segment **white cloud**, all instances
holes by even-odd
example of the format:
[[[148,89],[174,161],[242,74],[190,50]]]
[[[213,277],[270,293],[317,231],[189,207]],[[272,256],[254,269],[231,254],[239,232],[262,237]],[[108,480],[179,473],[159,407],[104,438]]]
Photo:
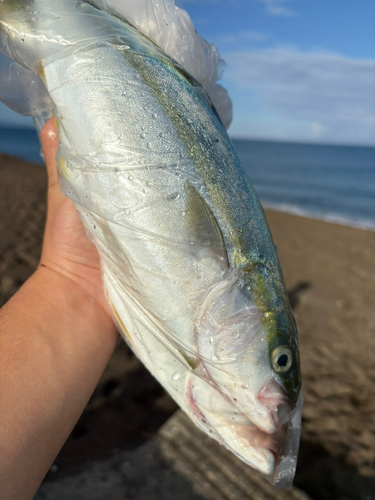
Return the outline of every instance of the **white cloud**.
[[[265,112],[308,126],[311,139],[318,138],[328,142],[354,142],[375,144],[375,60],[357,60],[335,54],[319,52],[301,52],[288,48],[279,49],[268,49],[251,52],[233,52],[224,56],[227,63],[225,78],[234,83],[239,91],[258,95]]]
[[[289,16],[294,15],[294,12],[284,5],[290,1],[291,0],[258,0],[265,5],[267,13],[274,16]]]

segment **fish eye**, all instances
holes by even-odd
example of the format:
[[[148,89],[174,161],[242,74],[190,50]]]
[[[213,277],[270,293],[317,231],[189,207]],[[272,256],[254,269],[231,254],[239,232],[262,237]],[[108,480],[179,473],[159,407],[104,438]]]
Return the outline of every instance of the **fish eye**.
[[[273,368],[276,372],[280,373],[284,373],[288,371],[292,364],[292,354],[289,348],[285,346],[283,346],[275,349],[272,355],[272,362]]]

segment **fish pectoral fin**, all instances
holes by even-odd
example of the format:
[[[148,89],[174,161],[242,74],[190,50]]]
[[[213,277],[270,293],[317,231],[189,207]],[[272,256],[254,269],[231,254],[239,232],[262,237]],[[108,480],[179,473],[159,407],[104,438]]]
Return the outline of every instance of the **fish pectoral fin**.
[[[194,186],[186,184],[187,199],[186,212],[188,215],[186,218],[186,225],[189,238],[194,244],[198,244],[212,249],[219,256],[221,261],[229,266],[227,252],[223,235],[219,225],[212,211],[206,202]]]

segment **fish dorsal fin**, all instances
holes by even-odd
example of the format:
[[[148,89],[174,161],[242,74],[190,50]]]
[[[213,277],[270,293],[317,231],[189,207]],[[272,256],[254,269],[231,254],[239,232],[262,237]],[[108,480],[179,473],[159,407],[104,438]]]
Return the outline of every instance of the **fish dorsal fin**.
[[[206,202],[194,186],[186,184],[187,199],[186,212],[186,222],[190,239],[192,243],[204,247],[210,248],[219,256],[220,260],[229,265],[225,242],[221,229],[212,211]]]

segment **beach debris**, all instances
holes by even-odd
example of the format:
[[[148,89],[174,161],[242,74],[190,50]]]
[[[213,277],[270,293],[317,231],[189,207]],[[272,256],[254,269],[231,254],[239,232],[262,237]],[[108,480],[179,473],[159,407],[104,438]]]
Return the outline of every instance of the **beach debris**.
[[[139,358],[198,426],[278,486],[290,486],[294,477],[299,440],[302,402],[297,331],[276,252],[263,211],[216,110],[204,88],[185,68],[154,43],[165,45],[165,38],[152,41],[135,27],[137,16],[128,23],[117,3],[78,0],[1,0],[0,5],[0,51],[8,58],[0,70],[23,96],[18,105],[8,84],[1,98],[15,109],[33,114],[39,129],[50,115],[55,115],[59,139],[57,159],[60,186],[63,193],[72,199],[89,235],[100,253],[104,286],[117,324],[125,339]],[[149,24],[161,19],[159,7],[164,5],[166,17],[175,7],[173,1],[143,1]],[[178,9],[171,18],[187,20],[187,14],[178,17]]]

